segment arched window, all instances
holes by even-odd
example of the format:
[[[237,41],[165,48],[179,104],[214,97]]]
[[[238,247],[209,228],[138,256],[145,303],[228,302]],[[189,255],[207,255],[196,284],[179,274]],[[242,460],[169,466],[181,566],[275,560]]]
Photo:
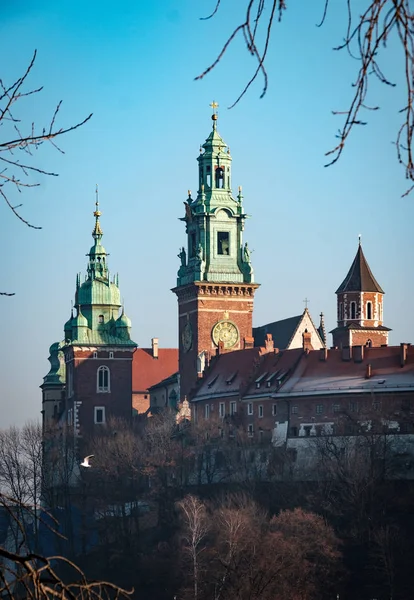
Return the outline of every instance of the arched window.
[[[104,323],[104,315],[101,314],[100,316],[99,314],[98,321],[100,324],[103,323]]]
[[[372,347],[372,340],[370,339],[369,338],[366,342],[366,347]]]
[[[373,319],[372,318],[372,302],[368,301],[366,305],[366,318],[369,320]]]
[[[222,167],[217,167],[215,173],[216,180],[215,182],[216,188],[223,188],[224,186],[224,168]]]
[[[100,366],[97,371],[97,393],[110,393],[110,372],[108,366]]]
[[[341,322],[344,318],[344,311],[343,302],[340,302],[339,309],[339,320],[341,320]]]
[[[352,319],[356,319],[356,305],[355,301],[352,301],[350,305],[351,316],[349,317]]]

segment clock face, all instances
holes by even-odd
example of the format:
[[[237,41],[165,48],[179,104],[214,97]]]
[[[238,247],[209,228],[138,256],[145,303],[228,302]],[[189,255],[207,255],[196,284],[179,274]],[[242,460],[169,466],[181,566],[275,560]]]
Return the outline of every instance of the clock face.
[[[182,343],[183,349],[186,353],[187,352],[191,349],[192,345],[192,328],[190,322],[187,322],[183,329],[182,334]]]
[[[221,341],[225,349],[233,348],[239,339],[239,333],[236,325],[230,321],[224,320],[219,322],[213,327],[212,334],[212,338],[217,347]]]

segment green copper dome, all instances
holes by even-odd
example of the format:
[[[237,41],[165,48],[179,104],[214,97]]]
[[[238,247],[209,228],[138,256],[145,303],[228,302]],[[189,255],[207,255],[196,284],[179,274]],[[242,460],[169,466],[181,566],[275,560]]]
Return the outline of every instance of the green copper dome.
[[[79,307],[77,316],[76,317],[74,320],[74,326],[77,327],[88,327],[88,321],[84,315],[82,313],[80,307]]]
[[[125,327],[126,328],[130,328],[131,326],[131,321],[125,314],[123,309],[121,316],[116,320],[116,328],[121,328]]]
[[[122,305],[118,279],[117,275],[110,277],[107,259],[109,255],[102,244],[103,231],[101,227],[99,205],[97,200],[94,213],[95,223],[92,233],[94,243],[89,252],[86,277],[82,283],[79,273],[76,280],[75,307],[78,315],[68,320],[64,325],[66,343],[85,345],[119,345],[137,346],[130,338],[131,322],[124,313],[119,317],[119,312]]]

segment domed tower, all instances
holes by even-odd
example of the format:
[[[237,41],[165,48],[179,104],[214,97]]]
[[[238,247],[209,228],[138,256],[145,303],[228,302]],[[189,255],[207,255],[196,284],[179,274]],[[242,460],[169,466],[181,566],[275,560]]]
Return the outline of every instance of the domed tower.
[[[172,291],[177,294],[179,309],[179,359],[181,400],[188,394],[202,371],[205,359],[219,347],[221,351],[231,351],[253,345],[252,327],[253,300],[255,291],[259,286],[254,281],[254,275],[248,243],[243,243],[244,222],[247,217],[244,211],[242,193],[239,187],[237,198],[233,197],[231,186],[231,169],[232,159],[229,148],[217,130],[217,103],[213,102],[212,129],[201,149],[198,159],[198,191],[195,199],[189,190],[185,206],[185,215],[181,220],[185,222],[187,238],[178,255],[181,262],[177,276],[177,285]]]
[[[57,368],[56,356],[64,356],[65,375],[57,372],[65,382],[65,400],[61,407],[60,419],[73,427],[75,436],[92,433],[95,427],[102,425],[112,416],[128,419],[132,417],[132,355],[136,347],[130,336],[131,322],[121,309],[120,293],[117,275],[110,277],[107,259],[109,255],[102,244],[103,232],[101,226],[98,200],[96,200],[95,223],[92,233],[94,242],[88,254],[87,272],[83,283],[79,273],[76,279],[75,305],[76,315],[73,310],[70,319],[65,323],[64,330],[65,340],[56,347],[51,347],[52,370],[42,387],[45,395],[45,386]]]
[[[338,347],[349,347],[357,345],[372,346],[388,345],[388,332],[391,330],[383,325],[383,302],[384,292],[373,275],[362,250],[360,238],[356,255],[347,275],[337,290],[337,312],[338,326],[331,332],[333,336],[333,346]]]

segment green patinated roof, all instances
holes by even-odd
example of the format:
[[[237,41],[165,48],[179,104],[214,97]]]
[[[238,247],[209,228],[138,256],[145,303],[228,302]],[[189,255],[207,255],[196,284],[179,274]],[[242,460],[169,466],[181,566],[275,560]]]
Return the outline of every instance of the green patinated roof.
[[[88,305],[92,304],[121,306],[121,302],[120,291],[117,285],[108,280],[93,278],[95,279],[88,279],[80,285],[76,292],[76,305]]]
[[[94,331],[88,328],[84,331],[84,335],[79,339],[72,339],[70,343],[73,345],[94,345],[92,346],[106,345],[117,346],[115,345],[128,346],[132,346],[136,347],[138,345],[130,339],[123,339],[118,336],[111,335],[110,333],[103,331]]]
[[[94,213],[95,224],[92,234],[94,244],[87,255],[89,259],[85,281],[81,282],[78,274],[76,283],[75,306],[78,315],[69,319],[65,325],[65,344],[87,345],[100,346],[104,345],[117,346],[137,346],[130,338],[131,321],[123,312],[119,317],[119,310],[121,306],[121,299],[117,275],[110,280],[106,251],[101,242],[103,234],[99,219],[101,215],[97,201]]]

